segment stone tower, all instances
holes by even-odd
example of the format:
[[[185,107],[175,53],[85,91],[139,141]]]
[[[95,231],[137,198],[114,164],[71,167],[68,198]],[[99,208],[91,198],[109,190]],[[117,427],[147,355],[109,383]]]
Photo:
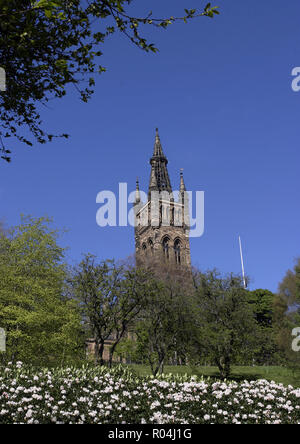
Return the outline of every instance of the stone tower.
[[[145,262],[150,262],[154,263],[158,266],[163,263],[190,270],[191,266],[189,238],[189,205],[182,170],[180,173],[180,186],[177,200],[175,202],[167,167],[168,161],[163,151],[157,128],[156,133],[153,155],[150,160],[151,170],[147,202],[142,203],[140,195],[139,182],[136,183],[136,193],[134,206],[135,212],[135,237],[136,259],[137,265],[141,265]]]

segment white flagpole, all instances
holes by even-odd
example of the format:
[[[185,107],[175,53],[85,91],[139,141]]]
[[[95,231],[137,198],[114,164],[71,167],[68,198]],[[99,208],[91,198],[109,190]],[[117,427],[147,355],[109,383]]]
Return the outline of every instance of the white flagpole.
[[[243,256],[242,249],[242,245],[240,235],[239,237],[239,242],[240,250],[241,262],[242,268],[242,272],[244,287],[246,290],[246,284],[244,268]]]

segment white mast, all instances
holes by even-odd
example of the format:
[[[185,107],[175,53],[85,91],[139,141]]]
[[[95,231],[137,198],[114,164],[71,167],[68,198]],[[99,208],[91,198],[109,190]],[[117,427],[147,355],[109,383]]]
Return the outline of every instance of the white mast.
[[[246,289],[246,283],[245,276],[244,265],[242,249],[242,245],[240,236],[239,237],[240,254],[241,258],[242,272],[244,288]]]

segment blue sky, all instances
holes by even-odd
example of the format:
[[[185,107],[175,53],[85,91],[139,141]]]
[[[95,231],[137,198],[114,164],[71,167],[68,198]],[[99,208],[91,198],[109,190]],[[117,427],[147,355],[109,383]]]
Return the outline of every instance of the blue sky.
[[[134,189],[136,176],[140,177],[141,188],[147,190],[150,172],[149,159],[153,148],[155,127],[159,127],[162,144],[169,161],[169,172],[173,187],[178,189],[180,168],[184,168],[187,189],[205,191],[205,232],[202,237],[191,239],[192,263],[204,270],[215,266],[223,272],[240,272],[238,234],[243,238],[246,271],[252,280],[251,288],[268,288],[274,291],[288,268],[293,267],[294,259],[300,255],[299,204],[300,166],[299,132],[300,94],[291,90],[292,68],[299,65],[299,28],[300,2],[290,0],[288,6],[282,1],[252,1],[220,0],[213,4],[220,5],[221,15],[212,20],[204,18],[188,23],[174,25],[167,30],[146,30],[145,35],[160,48],[158,55],[142,53],[121,35],[114,35],[105,43],[100,61],[108,70],[97,79],[95,95],[88,104],[81,103],[73,89],[65,99],[52,101],[49,108],[41,110],[45,127],[55,133],[68,132],[71,136],[69,140],[56,140],[50,144],[30,148],[16,143],[12,145],[13,163],[0,163],[0,215],[10,225],[18,224],[21,213],[37,216],[46,215],[52,216],[57,227],[68,229],[61,242],[69,247],[67,255],[70,264],[80,260],[82,252],[94,252],[100,259],[126,257],[134,252],[134,236],[132,227],[101,228],[96,225],[96,194],[103,189],[118,192],[118,182],[127,182],[130,189]],[[151,9],[156,16],[179,15],[185,7],[199,6],[199,0],[140,1],[132,3],[132,11],[143,14]]]

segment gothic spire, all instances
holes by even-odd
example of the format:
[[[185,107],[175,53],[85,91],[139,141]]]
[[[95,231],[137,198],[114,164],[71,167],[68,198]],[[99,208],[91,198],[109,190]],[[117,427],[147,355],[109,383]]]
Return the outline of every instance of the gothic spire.
[[[188,227],[190,222],[189,213],[189,197],[187,191],[186,193],[186,188],[183,176],[183,169],[181,169],[180,172],[180,176],[179,203],[181,203],[182,204],[184,208],[183,213],[183,224],[187,227]]]
[[[135,205],[140,203],[141,202],[140,193],[139,186],[139,182],[138,177],[136,181],[136,186],[135,201]]]
[[[158,131],[158,129],[156,129],[155,141],[153,155],[150,160],[151,168],[150,180],[149,187],[149,196],[151,195],[151,191],[166,191],[172,194],[172,189],[168,173],[167,167],[168,161],[163,152],[163,151]]]
[[[181,167],[180,172],[180,180],[179,197],[179,202],[183,204],[185,203],[185,195],[186,189],[184,180],[183,175],[183,170]]]
[[[183,176],[183,169],[181,169],[180,172],[180,193],[184,193],[186,190],[186,189]]]
[[[163,153],[162,147],[158,131],[158,128],[156,128],[156,132],[154,148],[153,156],[165,157]]]

